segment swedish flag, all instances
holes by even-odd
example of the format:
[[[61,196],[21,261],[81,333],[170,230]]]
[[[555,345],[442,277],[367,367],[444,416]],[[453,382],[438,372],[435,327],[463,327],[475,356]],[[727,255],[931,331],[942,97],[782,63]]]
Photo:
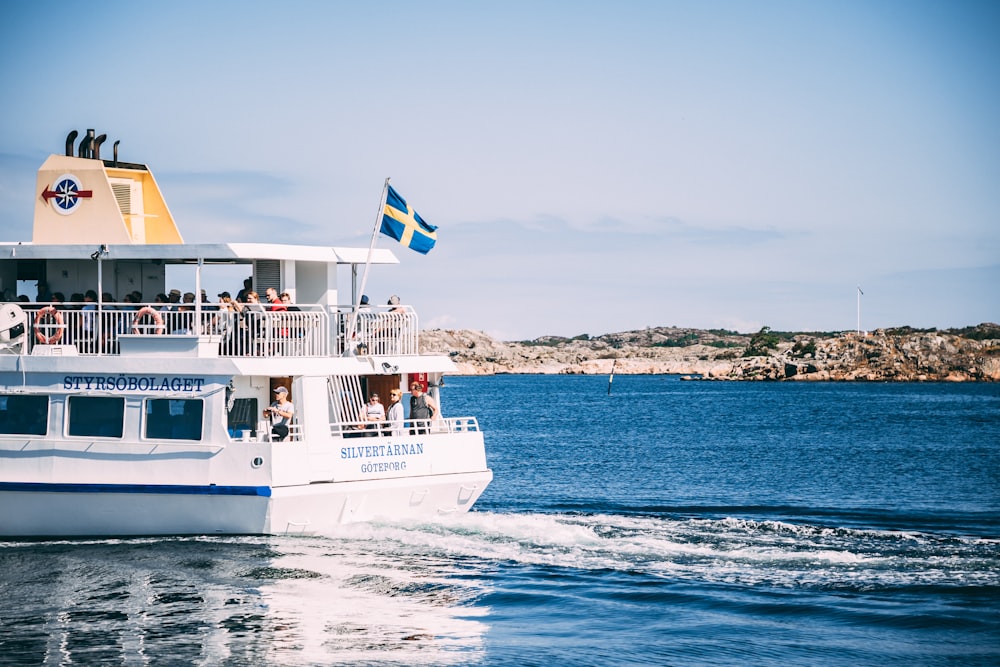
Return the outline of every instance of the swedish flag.
[[[434,246],[437,240],[436,227],[425,222],[389,184],[380,230],[384,234],[397,240],[402,244],[422,254],[427,254]]]

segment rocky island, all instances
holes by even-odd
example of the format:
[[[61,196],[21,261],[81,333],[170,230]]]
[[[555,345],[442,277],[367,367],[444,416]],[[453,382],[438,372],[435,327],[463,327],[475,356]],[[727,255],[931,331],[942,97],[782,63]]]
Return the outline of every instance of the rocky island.
[[[1000,381],[1000,324],[985,323],[970,327],[944,330],[903,327],[865,332],[775,332],[766,327],[752,335],[727,330],[662,327],[590,337],[586,334],[570,338],[547,336],[528,341],[500,342],[481,332],[466,330],[429,330],[421,332],[421,353],[447,354],[455,361],[463,375],[511,374],[608,374],[612,372],[623,374],[679,374],[694,379],[731,380],[848,381]]]

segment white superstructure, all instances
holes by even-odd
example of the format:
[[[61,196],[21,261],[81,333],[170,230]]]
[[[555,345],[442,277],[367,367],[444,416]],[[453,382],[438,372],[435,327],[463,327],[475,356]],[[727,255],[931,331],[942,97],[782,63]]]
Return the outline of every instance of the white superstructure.
[[[67,140],[66,155],[51,155],[38,172],[33,243],[0,243],[0,292],[32,280],[66,296],[54,304],[48,294],[34,301],[0,305],[0,536],[85,536],[239,533],[270,534],[322,532],[340,523],[378,518],[399,519],[468,511],[493,478],[486,462],[483,435],[474,416],[451,416],[441,390],[444,375],[456,369],[448,357],[419,355],[417,314],[405,305],[358,308],[353,294],[338,292],[338,266],[351,270],[366,261],[369,249],[261,244],[185,244],[147,167],[99,158],[103,137],[85,136],[74,157],[75,131]],[[198,294],[204,272],[215,266],[243,266],[261,297],[269,286],[293,296],[288,310],[248,309],[236,313],[216,303],[152,304],[154,294],[168,292],[166,266],[192,270]],[[367,397],[376,392],[388,408],[390,392],[399,389],[407,416],[411,384],[418,382],[441,410],[431,420],[407,420],[403,426],[361,422]],[[263,413],[278,386],[286,387],[295,409],[287,438],[279,441]],[[389,250],[375,250],[373,264],[397,263]],[[127,303],[122,295],[138,291],[142,303]],[[91,290],[98,299],[73,300]]]

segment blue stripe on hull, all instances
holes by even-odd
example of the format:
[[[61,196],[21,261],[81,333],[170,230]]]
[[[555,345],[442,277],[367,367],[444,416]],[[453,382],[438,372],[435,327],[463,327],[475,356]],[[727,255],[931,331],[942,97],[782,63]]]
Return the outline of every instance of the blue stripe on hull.
[[[267,486],[229,486],[151,485],[129,484],[77,484],[0,482],[0,492],[36,492],[59,493],[105,493],[202,495],[219,496],[250,496],[271,497],[271,488]]]

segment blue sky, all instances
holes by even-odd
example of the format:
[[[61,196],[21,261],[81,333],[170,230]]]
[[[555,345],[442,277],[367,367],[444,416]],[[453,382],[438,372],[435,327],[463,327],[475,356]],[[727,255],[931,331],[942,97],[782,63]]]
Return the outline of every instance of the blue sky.
[[[953,327],[1000,320],[1000,3],[959,1],[615,2],[47,2],[6,1],[0,31],[0,240],[30,239],[35,171],[49,153],[61,153],[67,132],[92,128],[120,142],[120,159],[150,164],[186,240],[368,245],[384,177],[439,231],[438,247],[424,257],[381,237],[378,246],[394,249],[402,265],[373,269],[366,292],[378,303],[396,293],[419,310],[422,327],[472,328],[509,340],[547,335],[592,335],[662,325],[759,330],[848,330],[857,325],[857,285],[862,286],[862,327]]]

